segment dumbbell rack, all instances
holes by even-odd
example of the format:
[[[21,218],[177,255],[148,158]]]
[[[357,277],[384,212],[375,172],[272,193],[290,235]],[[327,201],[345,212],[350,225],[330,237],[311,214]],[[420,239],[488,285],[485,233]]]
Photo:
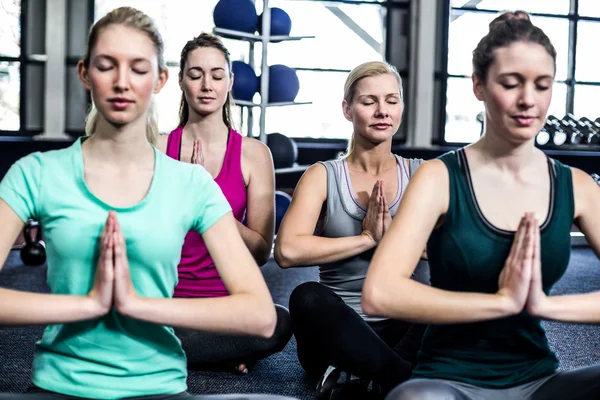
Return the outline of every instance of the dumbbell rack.
[[[536,138],[536,142],[537,146],[543,149],[561,150],[600,151],[600,117],[595,121],[585,118],[577,119],[572,114],[568,114],[561,120],[551,115],[547,119],[542,129],[538,134]]]
[[[260,83],[260,103],[233,99],[236,105],[246,107],[248,111],[248,123],[247,136],[253,137],[253,125],[254,119],[252,110],[256,107],[260,108],[259,134],[258,139],[266,144],[266,108],[271,107],[310,104],[313,102],[287,102],[269,103],[268,95],[269,91],[269,65],[267,61],[268,48],[269,42],[280,41],[294,41],[313,38],[315,36],[270,36],[271,20],[271,14],[269,6],[269,0],[263,0],[262,27],[262,35],[220,28],[214,28],[212,32],[216,35],[231,39],[249,41],[249,60],[248,65],[255,69],[254,57],[255,53],[254,46],[256,42],[262,42],[262,49]]]

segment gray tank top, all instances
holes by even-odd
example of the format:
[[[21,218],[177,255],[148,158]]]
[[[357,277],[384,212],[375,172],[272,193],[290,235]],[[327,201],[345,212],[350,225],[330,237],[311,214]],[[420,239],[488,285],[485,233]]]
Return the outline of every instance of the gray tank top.
[[[321,162],[327,169],[327,196],[325,212],[320,219],[315,234],[319,236],[333,238],[356,236],[361,234],[363,220],[366,214],[366,209],[355,198],[351,182],[346,159],[340,159]],[[364,280],[375,248],[355,256],[319,266],[319,281],[340,296],[344,302],[359,314],[364,320],[372,322],[384,319],[380,318],[368,317],[363,313],[361,305],[361,296]],[[423,160],[419,159],[405,159],[396,155],[398,176],[398,191],[396,197],[388,205],[391,215],[394,216],[409,180]],[[407,168],[406,160],[411,165]]]

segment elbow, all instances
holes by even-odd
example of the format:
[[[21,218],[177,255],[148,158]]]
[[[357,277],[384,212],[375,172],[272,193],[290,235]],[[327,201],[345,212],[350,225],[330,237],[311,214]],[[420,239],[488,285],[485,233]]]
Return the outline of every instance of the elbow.
[[[271,253],[271,249],[269,248],[265,248],[260,250],[254,255],[254,258],[258,266],[261,267],[265,265],[269,260]]]
[[[384,306],[382,299],[383,297],[378,289],[371,284],[366,283],[363,288],[361,299],[361,306],[364,313],[369,316],[380,317],[385,317]]]
[[[274,252],[274,257],[277,263],[282,269],[289,268],[295,265],[295,259],[292,253],[289,245],[285,243],[281,240],[276,240]]]
[[[260,337],[267,339],[271,338],[274,334],[277,323],[277,316],[274,305],[271,303],[267,310],[266,307],[262,307],[259,313],[260,317],[256,319],[257,323],[256,326],[256,330],[255,334]]]

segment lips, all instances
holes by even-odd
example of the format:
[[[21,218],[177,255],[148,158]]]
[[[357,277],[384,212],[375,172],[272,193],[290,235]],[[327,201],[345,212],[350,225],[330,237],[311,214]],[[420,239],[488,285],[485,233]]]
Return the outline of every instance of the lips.
[[[531,126],[536,119],[537,118],[533,116],[521,115],[518,115],[511,117],[516,121],[517,125],[525,127]]]
[[[113,106],[115,108],[121,110],[127,108],[131,103],[132,105],[133,101],[125,98],[111,98],[113,99],[109,99],[109,101]]]
[[[385,123],[377,123],[379,124],[375,124],[369,125],[373,128],[383,130],[388,128],[392,125]]]

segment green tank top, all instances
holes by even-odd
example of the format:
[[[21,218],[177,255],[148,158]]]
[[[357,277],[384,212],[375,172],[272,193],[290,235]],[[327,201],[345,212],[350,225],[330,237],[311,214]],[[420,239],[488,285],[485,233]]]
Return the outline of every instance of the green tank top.
[[[520,315],[483,322],[447,325],[430,325],[426,330],[417,366],[411,378],[448,379],[487,388],[506,388],[523,384],[551,374],[556,370],[559,361],[550,349],[541,321],[524,311]],[[449,206],[443,224],[432,232],[427,245],[432,286],[445,290],[469,292],[496,293],[498,289],[498,279],[513,242],[514,232],[499,229],[488,222],[480,210],[475,196],[465,155],[463,149],[440,156],[449,171]],[[548,294],[552,287],[562,276],[568,265],[571,247],[570,232],[574,216],[574,202],[571,169],[556,160],[548,158],[550,177],[550,201],[547,219],[541,225],[541,246],[543,289]]]

